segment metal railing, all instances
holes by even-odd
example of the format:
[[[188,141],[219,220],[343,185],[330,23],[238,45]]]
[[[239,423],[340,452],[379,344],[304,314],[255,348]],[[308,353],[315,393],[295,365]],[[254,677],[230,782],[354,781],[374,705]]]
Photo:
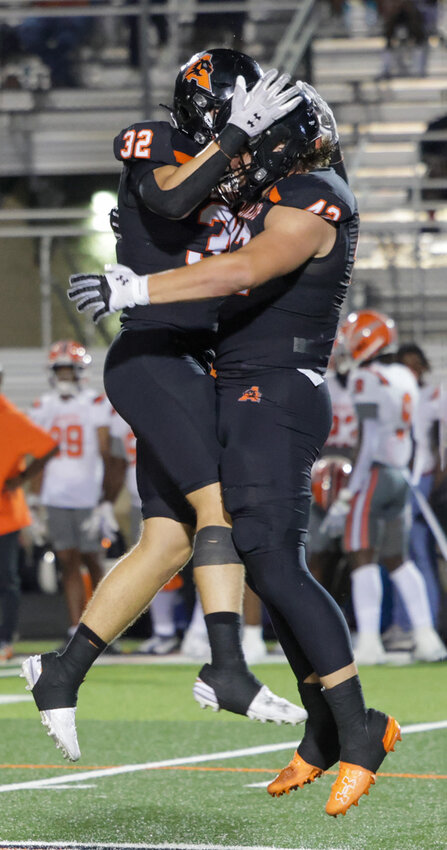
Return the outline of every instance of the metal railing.
[[[320,20],[320,8],[315,0],[305,0],[296,11],[294,17],[283,38],[277,47],[272,60],[272,67],[283,69],[294,75],[297,71],[303,59],[306,67],[305,79],[312,80],[311,44]]]

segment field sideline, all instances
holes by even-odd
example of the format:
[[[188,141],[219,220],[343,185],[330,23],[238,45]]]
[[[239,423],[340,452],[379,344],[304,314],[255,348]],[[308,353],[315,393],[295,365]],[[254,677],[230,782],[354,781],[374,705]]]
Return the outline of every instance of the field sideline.
[[[0,848],[75,848],[79,850],[102,848],[153,850],[224,850],[256,848],[295,850],[446,850],[447,728],[446,665],[420,665],[398,668],[365,668],[361,671],[367,702],[396,715],[403,727],[403,741],[385,761],[374,788],[345,818],[330,819],[324,811],[335,768],[309,787],[278,799],[271,799],[264,789],[275,773],[291,758],[300,734],[300,727],[264,725],[223,712],[201,711],[192,700],[191,689],[198,666],[169,664],[95,665],[81,689],[77,720],[82,757],[78,764],[65,763],[44,730],[14,665],[0,671]],[[296,688],[287,665],[267,664],[254,667],[256,674],[275,691],[294,701]]]

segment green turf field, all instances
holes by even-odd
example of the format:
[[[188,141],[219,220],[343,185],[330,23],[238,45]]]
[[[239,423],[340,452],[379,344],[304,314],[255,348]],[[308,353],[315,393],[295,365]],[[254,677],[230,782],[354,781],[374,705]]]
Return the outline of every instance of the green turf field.
[[[34,702],[3,703],[4,696],[24,694],[24,681],[11,674],[14,668],[0,669],[0,846],[31,847],[47,843],[56,848],[68,844],[156,847],[251,847],[356,850],[447,850],[447,665],[419,665],[402,668],[365,668],[361,671],[367,702],[395,715],[408,730],[395,752],[387,757],[375,787],[345,817],[331,818],[323,811],[334,776],[327,775],[305,789],[271,800],[264,786],[292,756],[300,727],[263,725],[222,712],[201,711],[192,699],[191,689],[197,668],[191,665],[125,665],[95,666],[81,689],[77,719],[82,758],[74,766],[64,761],[41,725]],[[295,700],[295,684],[286,664],[256,666],[255,673],[276,692]],[[428,728],[413,729],[413,724],[427,724]]]

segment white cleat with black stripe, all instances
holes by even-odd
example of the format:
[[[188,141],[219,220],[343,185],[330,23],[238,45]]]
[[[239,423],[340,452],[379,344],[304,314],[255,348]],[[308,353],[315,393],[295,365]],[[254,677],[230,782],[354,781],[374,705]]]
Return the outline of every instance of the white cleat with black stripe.
[[[216,671],[206,664],[201,670],[193,688],[193,696],[201,708],[211,707],[215,711],[226,710],[262,722],[272,722],[278,725],[287,724],[296,725],[305,721],[308,716],[306,710],[274,694],[267,686],[262,684],[250,672],[234,671]]]

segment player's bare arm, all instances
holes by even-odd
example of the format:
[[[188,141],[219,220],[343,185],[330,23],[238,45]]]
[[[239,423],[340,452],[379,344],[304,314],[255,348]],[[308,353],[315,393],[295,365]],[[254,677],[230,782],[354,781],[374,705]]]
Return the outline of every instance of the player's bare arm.
[[[191,301],[232,295],[244,289],[253,289],[275,278],[290,273],[313,257],[322,257],[329,253],[335,243],[336,231],[332,225],[311,212],[285,207],[278,207],[271,210],[267,217],[265,230],[238,251],[204,259],[199,263],[148,276],[138,276],[124,266],[116,266],[105,275],[73,275],[70,280],[69,298],[78,302],[77,308],[81,313],[90,308],[99,308],[94,315],[95,321],[107,313],[121,309],[130,303],[159,304],[180,301]]]
[[[283,207],[272,209],[266,219],[266,229],[237,252],[209,258],[194,266],[173,270],[148,277],[148,291],[150,303],[167,303],[171,301],[196,300],[204,298],[229,296],[243,289],[253,289],[273,279],[293,271],[312,257],[324,256],[332,249],[336,235],[333,226],[309,212]]]

